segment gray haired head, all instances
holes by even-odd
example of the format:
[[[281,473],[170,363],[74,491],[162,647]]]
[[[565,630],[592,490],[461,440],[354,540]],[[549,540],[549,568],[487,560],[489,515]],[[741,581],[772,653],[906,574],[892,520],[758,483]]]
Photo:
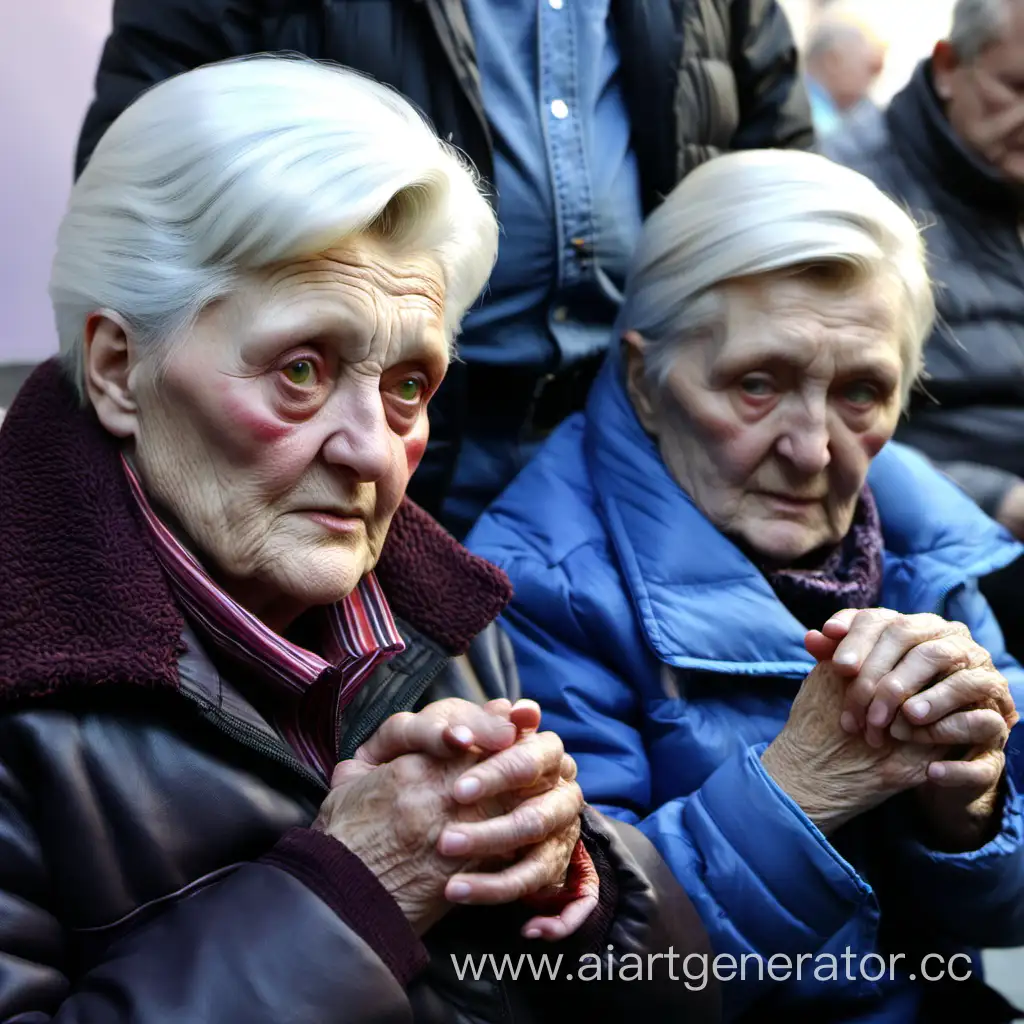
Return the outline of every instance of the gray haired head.
[[[958,0],[953,10],[953,22],[949,37],[949,42],[960,61],[965,64],[972,63],[986,48],[999,40],[1008,25],[1010,3],[1016,0]]]
[[[660,382],[672,364],[675,348],[704,330],[720,328],[724,315],[721,286],[737,278],[783,271],[835,269],[844,282],[894,281],[900,308],[895,311],[904,371],[904,401],[921,370],[923,345],[933,326],[935,310],[922,239],[914,220],[864,176],[818,155],[798,151],[767,150],[733,153],[709,161],[685,178],[648,218],[628,275],[617,332],[636,331],[648,342],[646,367]]]
[[[107,130],[73,189],[59,232],[49,287],[64,363],[84,399],[83,352],[86,319],[95,311],[112,310],[126,323],[141,354],[161,359],[208,305],[233,292],[248,274],[278,262],[310,258],[363,233],[382,238],[402,249],[428,253],[436,259],[444,276],[446,326],[450,339],[487,281],[497,252],[497,221],[467,160],[439,139],[418,111],[395,91],[351,70],[299,58],[259,56],[202,67],[158,84],[130,105]]]

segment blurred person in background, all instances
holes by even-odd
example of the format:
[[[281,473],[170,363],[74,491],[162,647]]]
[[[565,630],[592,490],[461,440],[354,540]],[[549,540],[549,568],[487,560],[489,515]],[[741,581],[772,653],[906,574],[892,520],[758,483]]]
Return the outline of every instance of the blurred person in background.
[[[215,60],[262,51],[289,50],[347,65],[395,87],[427,114],[439,134],[467,154],[494,191],[503,232],[499,258],[482,305],[468,316],[459,355],[431,406],[431,441],[409,494],[460,536],[532,455],[541,439],[565,416],[581,408],[606,347],[627,264],[644,216],[690,170],[714,154],[735,149],[811,145],[811,118],[788,21],[776,0],[397,0],[160,0],[118,0],[77,154],[79,171],[109,123],[139,91],[175,73]]]
[[[1022,548],[916,451],[889,442],[916,375],[935,311],[918,229],[872,182],[818,155],[779,151],[725,155],[690,174],[649,218],[629,274],[616,344],[581,416],[572,417],[476,525],[468,545],[508,572],[515,594],[504,616],[524,685],[576,759],[585,796],[608,814],[636,824],[658,847],[698,908],[718,955],[903,954],[891,976],[747,977],[722,986],[727,1020],[925,1024],[1000,1024],[1016,1015],[976,974],[969,982],[922,983],[921,955],[1024,942],[1024,809],[1003,751],[1024,697],[1024,671],[1009,656],[976,579],[1016,557]]]
[[[834,6],[826,9],[814,24],[807,41],[805,59],[806,81],[816,133],[821,140],[842,129],[851,117],[868,116],[877,111],[869,97],[870,90],[883,70],[887,47],[867,22],[845,6]]]
[[[932,56],[917,67],[909,84],[894,97],[885,115],[827,139],[825,153],[867,175],[925,224],[931,274],[936,282],[938,319],[926,348],[926,375],[896,436],[927,454],[988,512],[1020,538],[1024,538],[1024,247],[1021,234],[1024,209],[1024,0],[961,0],[955,7],[950,37],[936,44]],[[1020,561],[983,583],[1015,656],[1024,658],[1024,562]]]

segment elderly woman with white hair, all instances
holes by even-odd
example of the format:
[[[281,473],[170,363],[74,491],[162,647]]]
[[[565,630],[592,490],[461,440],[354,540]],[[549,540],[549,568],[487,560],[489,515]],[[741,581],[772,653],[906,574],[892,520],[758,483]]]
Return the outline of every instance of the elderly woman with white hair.
[[[632,986],[617,971],[652,950],[707,951],[706,936],[687,897],[645,836],[584,808],[572,761],[530,701],[519,701],[513,660],[493,621],[510,595],[505,576],[461,547],[403,496],[427,439],[426,404],[445,374],[459,320],[483,287],[496,254],[497,222],[471,171],[398,94],[344,69],[271,58],[204,67],[155,87],[117,119],[74,188],[59,234],[51,290],[64,360],[47,363],[23,386],[0,432],[0,1021],[354,1024],[406,1020],[434,1024],[550,1020],[556,992],[585,1015],[623,1021],[639,1007],[657,1019],[717,1020],[717,990],[674,986],[663,964]],[[578,955],[599,962],[602,984],[559,981],[558,963]],[[551,949],[553,972],[508,970],[501,957]]]
[[[1013,1012],[977,979],[969,948],[1024,943],[1024,840],[1020,798],[1004,770],[1004,749],[1024,680],[979,592],[976,579],[1017,557],[1018,545],[921,457],[889,442],[918,371],[934,308],[918,233],[910,219],[864,177],[810,154],[762,152],[721,157],[690,175],[649,219],[631,270],[620,319],[621,349],[604,368],[584,414],[566,423],[477,526],[469,547],[505,568],[516,592],[505,615],[523,683],[576,760],[585,797],[607,813],[636,824],[657,846],[698,907],[718,955],[727,1019],[901,1022],[1010,1020]]]

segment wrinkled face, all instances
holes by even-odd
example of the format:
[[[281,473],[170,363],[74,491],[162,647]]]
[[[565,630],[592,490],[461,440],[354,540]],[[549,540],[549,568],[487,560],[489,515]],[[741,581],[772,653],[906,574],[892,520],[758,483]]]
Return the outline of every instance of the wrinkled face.
[[[785,566],[825,545],[837,544],[849,530],[871,460],[893,434],[900,414],[902,366],[889,291],[877,285],[844,290],[813,282],[808,276],[762,276],[726,285],[724,326],[681,344],[662,389],[645,381],[641,365],[643,342],[631,338],[628,377],[630,394],[642,423],[656,437],[668,471],[712,523],[771,562]]]
[[[1024,2],[1007,4],[1007,26],[999,40],[988,47],[970,64],[960,64],[947,44],[939,44],[932,62],[933,75],[936,91],[945,104],[951,127],[964,142],[1011,183],[1024,186]]]
[[[206,310],[190,337],[174,349],[160,377],[146,376],[146,363],[139,368],[134,456],[148,493],[175,518],[194,547],[232,597],[277,628],[310,606],[340,600],[375,565],[391,521],[428,440],[427,402],[446,372],[448,358],[443,316],[444,291],[440,267],[430,258],[398,255],[371,241],[365,239],[321,256],[267,270],[229,299]]]

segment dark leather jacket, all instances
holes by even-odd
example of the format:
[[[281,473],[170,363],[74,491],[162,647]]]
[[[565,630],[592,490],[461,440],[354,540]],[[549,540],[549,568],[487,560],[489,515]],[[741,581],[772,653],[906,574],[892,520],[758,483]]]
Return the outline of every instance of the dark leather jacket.
[[[527,913],[522,907],[455,909],[419,943],[382,887],[341,844],[309,829],[326,789],[264,721],[239,679],[226,677],[200,647],[174,603],[125,486],[113,443],[76,401],[53,361],[27,382],[0,431],[0,556],[7,578],[0,599],[0,1022],[308,1022],[312,1024],[415,1021],[441,1024],[580,1019],[622,1020],[641,1012],[656,1020],[718,1020],[718,991],[691,992],[681,981],[583,983],[501,979],[487,966],[478,978],[457,976],[466,953],[518,954],[528,948],[516,934]],[[377,571],[407,644],[406,651],[379,669],[346,712],[338,754],[344,758],[390,714],[449,694],[477,699],[518,692],[509,647],[491,621],[508,598],[507,582],[495,568],[469,554],[408,503],[397,515]],[[566,974],[582,952],[613,946],[616,959],[627,953],[706,951],[706,938],[691,905],[651,846],[637,831],[587,811],[584,838],[602,876],[602,904],[580,936],[539,951],[564,956]]]

